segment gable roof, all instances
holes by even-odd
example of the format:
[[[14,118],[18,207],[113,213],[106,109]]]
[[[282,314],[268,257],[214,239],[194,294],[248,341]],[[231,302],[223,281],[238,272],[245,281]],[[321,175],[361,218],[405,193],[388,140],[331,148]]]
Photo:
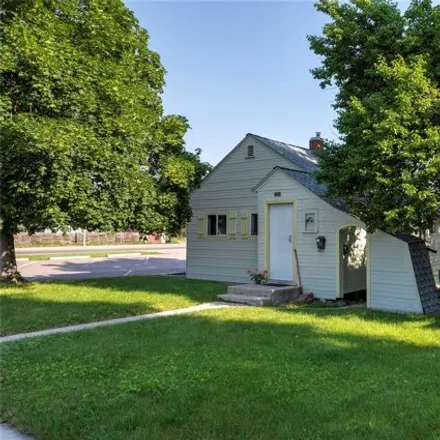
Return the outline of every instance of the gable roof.
[[[298,146],[267,138],[255,134],[249,133],[247,134],[253,137],[272,150],[297,165],[305,171],[312,172],[319,169],[317,157],[309,150]]]
[[[327,185],[320,183],[319,184],[313,174],[305,171],[295,170],[283,167],[277,166],[251,190],[256,191],[260,186],[276,172],[279,170],[283,172],[298,182],[310,191],[337,209],[349,214],[349,209],[346,204],[342,199],[335,199],[327,196]]]
[[[267,138],[251,133],[247,133],[245,137],[240,142],[203,178],[202,183],[206,181],[236,150],[240,148],[246,139],[251,138],[256,140],[265,147],[271,150],[280,156],[298,166],[305,171],[314,171],[319,170],[318,161],[314,154],[304,148]]]

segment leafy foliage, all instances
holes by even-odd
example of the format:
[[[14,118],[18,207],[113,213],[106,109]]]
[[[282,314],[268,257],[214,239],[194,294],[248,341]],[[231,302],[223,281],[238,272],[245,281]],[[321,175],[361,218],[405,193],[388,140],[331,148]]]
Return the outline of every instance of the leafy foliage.
[[[322,65],[311,72],[324,88],[334,85],[339,89],[334,105],[338,113],[335,125],[340,134],[340,141],[328,143],[320,155],[321,171],[316,175],[329,186],[329,195],[344,198],[355,214],[365,222],[370,232],[378,228],[393,232],[412,232],[426,229],[440,212],[440,6],[433,7],[430,0],[414,0],[405,13],[401,13],[397,5],[387,0],[353,0],[347,3],[329,0],[320,0],[316,7],[332,19],[324,28],[322,36],[309,36],[312,51],[323,57]]]
[[[6,0],[2,4],[2,35],[0,99],[1,140],[1,216],[4,231],[12,235],[21,224],[32,233],[43,228],[64,229],[69,226],[103,230],[134,228],[143,232],[178,231],[190,216],[189,195],[210,168],[200,161],[200,151],[193,153],[186,151],[183,138],[190,126],[183,116],[163,115],[161,96],[165,72],[158,54],[148,48],[148,35],[121,0],[66,0],[24,1]]]

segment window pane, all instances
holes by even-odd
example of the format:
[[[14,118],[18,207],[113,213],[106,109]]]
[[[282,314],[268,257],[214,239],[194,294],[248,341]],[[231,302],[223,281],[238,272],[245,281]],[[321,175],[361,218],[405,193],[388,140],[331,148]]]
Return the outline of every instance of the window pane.
[[[251,235],[255,236],[258,235],[258,214],[251,214]]]
[[[226,235],[227,231],[227,216],[225,215],[218,215],[218,235]]]
[[[208,235],[217,235],[216,215],[208,215]]]

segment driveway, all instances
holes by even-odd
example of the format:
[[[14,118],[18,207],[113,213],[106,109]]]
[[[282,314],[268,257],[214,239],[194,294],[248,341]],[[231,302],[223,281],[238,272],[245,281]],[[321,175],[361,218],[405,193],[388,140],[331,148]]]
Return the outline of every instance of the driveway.
[[[74,279],[119,276],[176,273],[180,273],[185,272],[186,266],[186,253],[185,249],[174,249],[165,251],[157,255],[146,255],[138,257],[117,257],[78,259],[78,257],[70,259],[60,260],[33,261],[19,262],[18,264],[21,275],[30,280],[61,279]]]
[[[86,254],[92,252],[105,252],[110,251],[114,252],[116,251],[120,252],[135,251],[164,251],[181,250],[186,248],[186,244],[145,244],[143,245],[111,245],[89,246],[84,247],[82,246],[67,246],[45,247],[16,248],[16,253],[18,257],[25,255],[39,255],[44,254],[67,253],[71,253]]]

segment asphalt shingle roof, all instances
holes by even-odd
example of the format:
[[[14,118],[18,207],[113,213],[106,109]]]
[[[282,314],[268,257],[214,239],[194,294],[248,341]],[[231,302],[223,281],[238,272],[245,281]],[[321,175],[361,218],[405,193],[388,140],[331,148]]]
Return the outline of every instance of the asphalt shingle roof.
[[[419,239],[418,241],[414,240],[408,242],[409,249],[411,257],[418,289],[424,314],[440,315],[440,296],[437,290],[430,262],[428,250],[423,240]]]
[[[327,186],[317,181],[313,174],[306,172],[295,170],[279,167],[281,169],[291,177],[297,181],[319,197],[334,207],[344,212],[349,213],[349,209],[344,201],[340,199],[331,198],[327,196]]]
[[[304,171],[311,172],[315,171],[319,169],[318,160],[314,154],[309,150],[295,145],[289,144],[279,141],[266,138],[255,134],[249,133],[252,136],[257,139],[269,148],[283,156],[287,159],[301,167]]]

